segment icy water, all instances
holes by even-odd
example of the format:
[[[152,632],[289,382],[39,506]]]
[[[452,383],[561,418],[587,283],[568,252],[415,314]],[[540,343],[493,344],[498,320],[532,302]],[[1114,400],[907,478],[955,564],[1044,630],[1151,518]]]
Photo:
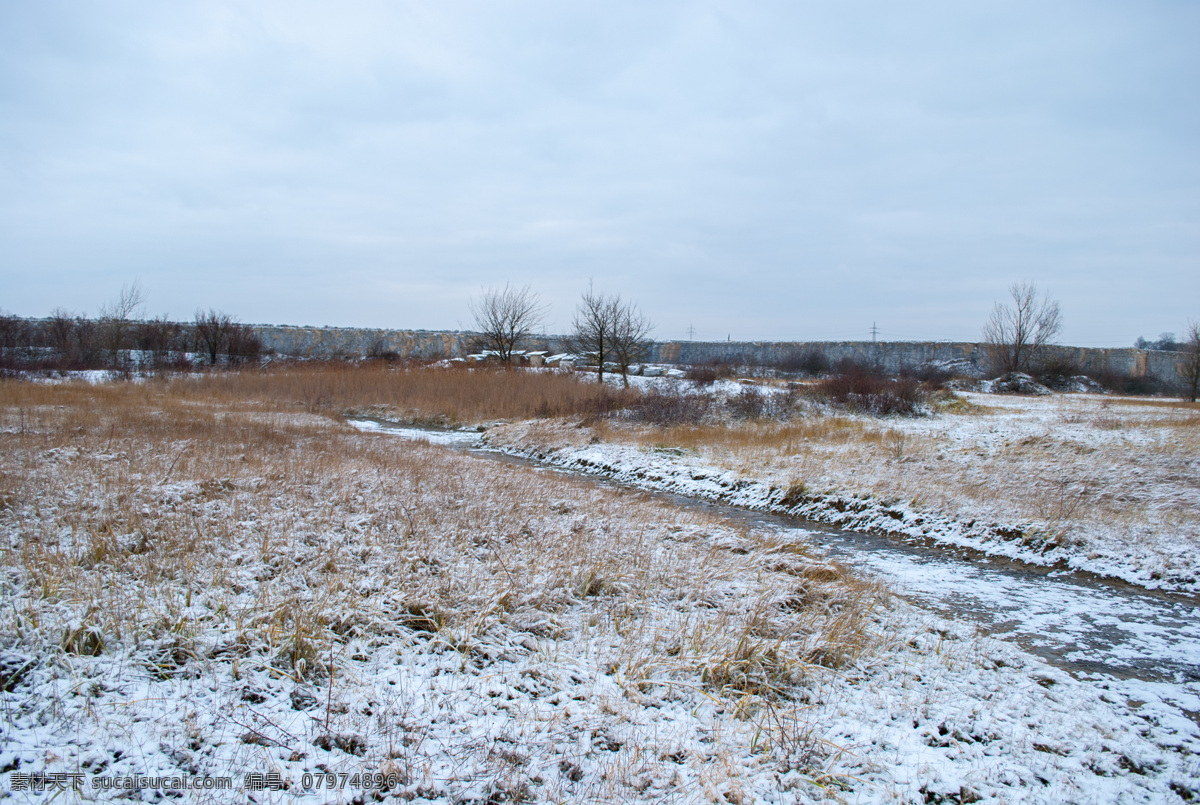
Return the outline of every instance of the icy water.
[[[837,530],[794,518],[751,511],[667,493],[648,492],[678,505],[702,508],[756,526],[773,529],[818,546],[833,559],[888,580],[897,594],[940,615],[975,623],[983,633],[1011,641],[1076,676],[1117,680],[1132,699],[1167,702],[1192,720],[1200,723],[1200,605],[1196,601],[1109,583],[1085,574],[1057,573],[977,556],[969,558],[932,546],[915,546],[873,535]],[[477,434],[428,431],[373,421],[356,421],[356,427],[448,445],[497,460],[588,479],[603,485],[620,486],[614,482],[480,449]]]

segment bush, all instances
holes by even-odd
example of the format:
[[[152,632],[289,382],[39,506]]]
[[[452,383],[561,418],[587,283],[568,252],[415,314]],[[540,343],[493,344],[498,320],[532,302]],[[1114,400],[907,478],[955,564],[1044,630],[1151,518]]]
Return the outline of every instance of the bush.
[[[712,394],[681,394],[677,390],[665,391],[653,389],[628,406],[628,416],[632,421],[664,427],[676,425],[696,425],[716,417],[716,400]]]
[[[757,386],[747,385],[742,387],[738,393],[729,398],[727,405],[730,415],[735,419],[760,419],[767,415],[769,410],[769,399]]]
[[[366,358],[369,360],[380,360],[392,363],[397,362],[401,360],[401,356],[396,350],[388,348],[382,338],[374,342],[367,351]]]
[[[734,365],[720,359],[714,359],[703,364],[689,366],[685,371],[685,378],[700,385],[710,385],[719,379],[726,379],[734,377],[736,373]]]
[[[1101,370],[1087,373],[1089,377],[1104,388],[1119,394],[1138,396],[1152,396],[1172,393],[1170,385],[1153,375],[1137,377],[1109,370]]]
[[[831,365],[829,360],[821,351],[811,350],[792,350],[781,355],[774,363],[773,367],[777,372],[788,375],[805,375],[813,377],[823,374],[829,370]]]
[[[229,361],[232,365],[255,363],[260,362],[263,351],[263,345],[260,338],[249,325],[233,323],[228,333],[227,350]]]
[[[863,363],[851,358],[842,358],[834,365],[833,370],[836,375],[843,375],[864,376],[882,379],[888,376],[882,366],[877,363]]]
[[[1173,351],[1183,351],[1187,345],[1176,340],[1174,333],[1169,332],[1165,332],[1160,335],[1159,340],[1151,341],[1139,336],[1135,343],[1135,348],[1146,350]]]
[[[740,420],[755,419],[771,419],[785,421],[791,418],[797,399],[797,387],[790,385],[783,391],[765,392],[758,386],[746,385],[735,395],[728,398],[725,404],[726,413],[732,418]]]
[[[900,378],[912,380],[924,385],[929,388],[936,389],[944,388],[945,384],[954,377],[954,373],[941,366],[926,363],[915,367],[909,366],[902,367],[899,374]]]
[[[744,385],[734,394],[728,396],[714,393],[683,393],[677,388],[665,390],[655,389],[641,395],[626,407],[626,416],[631,421],[663,427],[686,425],[712,424],[729,420],[773,419],[786,420],[791,417],[797,398],[797,390],[791,387],[781,392],[769,392],[756,385]]]
[[[862,369],[852,364],[850,371],[843,371],[820,382],[815,392],[818,397],[830,403],[844,407],[849,410],[882,416],[892,414],[911,416],[922,414],[929,397],[929,390],[911,378],[888,379]]]
[[[606,385],[597,384],[598,392],[595,396],[585,396],[574,402],[574,413],[578,413],[585,424],[592,424],[598,419],[612,416],[628,407],[635,392],[627,388],[617,391],[612,390]],[[544,398],[533,414],[539,418],[549,418],[562,415],[562,410],[551,404],[550,400]]]
[[[0,369],[12,372],[20,369],[24,364],[29,351],[30,333],[30,327],[24,319],[5,313],[0,312]]]
[[[1034,364],[1031,375],[1035,380],[1048,388],[1061,391],[1073,389],[1075,385],[1074,378],[1082,373],[1081,369],[1074,359],[1070,355],[1052,352],[1043,356]]]

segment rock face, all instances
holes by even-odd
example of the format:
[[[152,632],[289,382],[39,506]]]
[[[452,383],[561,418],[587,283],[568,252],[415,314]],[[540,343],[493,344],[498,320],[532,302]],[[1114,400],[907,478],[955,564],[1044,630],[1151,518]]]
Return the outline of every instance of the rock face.
[[[314,358],[361,357],[394,353],[400,356],[427,359],[458,357],[468,353],[472,334],[452,331],[414,331],[356,328],[306,327],[267,325],[256,325],[255,330],[261,339],[265,350],[288,356]]]
[[[660,341],[651,344],[647,362],[659,364],[702,364],[716,361],[735,364],[768,365],[811,352],[822,356],[831,366],[844,359],[879,365],[889,371],[934,364],[954,367],[959,373],[982,375],[987,365],[983,345],[969,342],[879,342],[851,341],[767,342],[730,342]],[[284,355],[315,358],[356,357],[394,353],[398,356],[431,359],[461,357],[477,350],[474,334],[468,332],[256,325],[255,329],[266,349]],[[1108,372],[1133,377],[1153,376],[1170,382],[1181,378],[1182,353],[1121,348],[1107,349],[1051,346],[1054,356],[1074,364],[1084,373]],[[566,351],[564,336],[546,335],[530,338],[523,348],[551,353]]]

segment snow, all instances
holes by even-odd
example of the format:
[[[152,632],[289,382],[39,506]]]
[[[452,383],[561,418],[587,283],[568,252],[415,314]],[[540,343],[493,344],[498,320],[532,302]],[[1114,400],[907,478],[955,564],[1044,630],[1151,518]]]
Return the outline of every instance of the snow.
[[[0,594],[9,605],[0,615],[1,782],[16,798],[43,799],[12,791],[15,774],[43,773],[232,775],[234,791],[204,793],[205,801],[352,801],[360,792],[300,792],[304,773],[382,771],[398,780],[388,795],[415,802],[561,801],[582,802],[903,802],[952,801],[1163,802],[1200,789],[1200,739],[1181,709],[1196,703],[1169,683],[1075,678],[1019,648],[905,599],[906,571],[892,569],[893,597],[806,552],[810,535],[759,527],[452,451],[434,439],[463,444],[479,437],[364,424],[323,435],[311,420],[215,418],[210,440],[231,424],[263,436],[241,455],[198,439],[166,480],[174,450],[105,436],[43,451],[5,445],[6,457],[31,480],[0,513],[0,535],[6,548]],[[850,606],[849,595],[879,596],[858,626],[870,644],[836,662],[807,653]],[[758,497],[735,473],[676,463],[652,452],[687,490]],[[809,659],[791,664],[776,697],[749,684],[773,667],[769,648]],[[251,793],[241,786],[247,772],[278,772],[294,786],[289,794]],[[577,450],[597,469],[637,458],[593,444]],[[93,629],[104,638],[95,657],[62,638]],[[177,543],[138,544],[171,533],[182,535]],[[748,641],[756,650],[744,663],[732,661]],[[144,789],[129,798],[156,802],[163,795]],[[37,548],[45,561],[27,562],[20,551]],[[105,801],[108,796],[85,788],[78,798]]]
[[[468,446],[478,444],[480,437],[479,432],[471,430],[463,431],[402,426],[380,420],[354,418],[347,420],[348,424],[357,429],[366,432],[386,432],[409,440],[441,445],[457,445]]]
[[[849,529],[882,533],[913,540],[928,539],[1036,565],[1067,568],[1120,579],[1149,588],[1200,593],[1200,444],[1195,412],[1130,401],[1111,407],[1108,399],[1089,395],[1054,395],[1048,399],[967,393],[964,400],[984,413],[879,419],[841,415],[883,432],[891,441],[877,448],[815,444],[802,457],[764,451],[742,456],[715,448],[698,451],[657,450],[637,443],[637,431],[627,438],[619,425],[592,444],[574,425],[559,423],[519,423],[489,431],[485,440],[492,447],[583,472],[607,476],[628,484],[767,510],[776,510]],[[803,494],[787,496],[797,477],[803,480]]]

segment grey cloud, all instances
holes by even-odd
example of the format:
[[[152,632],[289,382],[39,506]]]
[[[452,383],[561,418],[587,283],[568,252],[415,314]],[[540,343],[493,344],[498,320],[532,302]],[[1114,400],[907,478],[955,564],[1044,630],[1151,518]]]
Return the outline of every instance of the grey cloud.
[[[808,4],[508,2],[504,3],[198,4],[11,4],[0,9],[0,253],[11,309],[36,315],[58,304],[87,308],[139,273],[156,308],[187,316],[198,304],[232,309],[244,319],[437,327],[463,321],[467,298],[479,285],[510,280],[542,287],[563,325],[586,279],[638,298],[666,335],[681,335],[688,325],[745,338],[864,334],[874,319],[896,336],[974,338],[990,304],[1014,279],[1031,278],[1061,293],[1068,332],[1117,343],[1180,325],[1197,285],[1197,135],[1200,13],[1190,4]]]

